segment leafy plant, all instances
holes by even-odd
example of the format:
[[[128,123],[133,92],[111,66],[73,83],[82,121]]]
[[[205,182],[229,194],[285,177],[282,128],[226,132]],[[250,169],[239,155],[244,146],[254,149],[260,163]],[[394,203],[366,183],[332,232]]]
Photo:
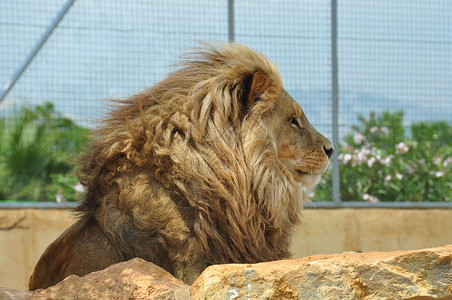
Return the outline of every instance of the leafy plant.
[[[37,106],[33,109],[21,108],[11,120],[4,119],[0,120],[0,200],[25,200],[50,201],[55,200],[59,182],[56,178],[70,177],[74,167],[69,162],[82,150],[87,138],[88,130],[77,125],[69,119],[63,117],[55,111],[53,104],[47,103],[42,106]],[[72,197],[67,197],[72,201]]]
[[[346,201],[367,201],[371,202],[384,201],[450,201],[452,197],[452,145],[449,141],[452,134],[452,125],[446,122],[421,122],[413,124],[405,131],[402,112],[393,113],[385,112],[379,115],[372,113],[367,118],[359,117],[359,126],[352,127],[352,132],[345,137],[339,151],[341,200]],[[87,141],[88,131],[56,112],[52,104],[48,103],[31,109],[23,108],[11,119],[0,119],[0,200],[77,201],[84,192],[73,172],[73,167],[70,163],[79,152],[83,151],[84,145]],[[315,193],[310,193],[314,201],[327,201],[331,199],[332,191],[332,175],[330,170],[325,174]]]
[[[452,197],[452,145],[449,141],[452,134],[452,125],[446,122],[421,122],[412,124],[407,133],[403,124],[403,112],[393,113],[385,112],[380,115],[373,113],[367,118],[359,117],[360,125],[352,127],[353,133],[346,136],[340,147],[340,178],[341,200],[346,201],[367,201],[371,202],[386,201],[450,201]],[[331,189],[332,175],[329,171],[317,189],[314,201],[323,201],[331,199]]]

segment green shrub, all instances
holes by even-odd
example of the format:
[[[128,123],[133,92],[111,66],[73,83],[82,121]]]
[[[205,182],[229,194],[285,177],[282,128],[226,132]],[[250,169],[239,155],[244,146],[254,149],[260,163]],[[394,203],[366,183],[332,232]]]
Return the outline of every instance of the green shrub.
[[[63,117],[55,111],[53,104],[49,103],[42,106],[37,106],[33,109],[21,108],[11,120],[5,119],[0,119],[0,200],[55,201],[57,194],[67,190],[67,183],[76,181],[73,171],[73,167],[70,163],[79,152],[83,150],[83,146],[87,140],[88,130],[77,125],[69,119]],[[65,193],[66,200],[73,201],[78,193],[74,190],[71,194]]]
[[[421,122],[412,124],[408,131],[405,131],[402,112],[393,113],[385,112],[380,115],[373,113],[367,118],[359,117],[360,125],[352,127],[353,132],[345,137],[339,151],[341,200],[346,201],[367,201],[371,202],[386,201],[400,202],[405,201],[450,201],[452,197],[452,145],[449,140],[452,135],[452,126],[446,122]],[[325,176],[316,191],[314,201],[328,201],[331,199],[332,185],[331,170]]]

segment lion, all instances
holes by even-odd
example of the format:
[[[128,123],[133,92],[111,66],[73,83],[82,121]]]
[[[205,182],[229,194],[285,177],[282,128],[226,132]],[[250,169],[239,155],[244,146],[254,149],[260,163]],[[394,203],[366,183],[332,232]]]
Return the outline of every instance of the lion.
[[[284,259],[290,257],[289,246],[293,230],[299,221],[304,198],[302,190],[316,186],[334,151],[331,142],[312,127],[302,110],[283,87],[281,76],[275,65],[263,55],[237,43],[221,44],[204,44],[186,55],[179,67],[165,79],[139,94],[124,100],[118,100],[103,124],[96,130],[88,151],[80,159],[79,181],[87,188],[86,196],[76,209],[80,216],[79,220],[48,247],[38,262],[30,279],[29,290],[50,287],[72,274],[81,276],[136,257],[142,258],[161,267],[186,283],[191,284],[207,266],[214,264],[237,263],[254,263]]]

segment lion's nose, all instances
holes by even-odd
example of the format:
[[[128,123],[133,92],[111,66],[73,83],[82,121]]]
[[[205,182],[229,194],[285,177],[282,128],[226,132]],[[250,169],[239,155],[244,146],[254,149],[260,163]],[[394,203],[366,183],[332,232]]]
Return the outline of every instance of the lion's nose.
[[[324,145],[323,147],[325,154],[329,157],[327,158],[331,158],[334,152],[334,149],[332,145]]]

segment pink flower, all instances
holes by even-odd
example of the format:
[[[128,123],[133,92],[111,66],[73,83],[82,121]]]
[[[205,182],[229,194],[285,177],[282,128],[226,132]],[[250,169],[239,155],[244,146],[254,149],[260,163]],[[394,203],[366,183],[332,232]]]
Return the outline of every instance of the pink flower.
[[[365,140],[365,136],[363,134],[359,133],[355,134],[355,135],[353,139],[356,144],[362,144]]]
[[[441,165],[442,163],[442,161],[440,157],[436,157],[433,159],[433,163],[436,165]]]
[[[452,157],[448,157],[447,159],[443,161],[443,166],[445,167],[449,167],[447,166],[452,165]]]
[[[388,156],[384,159],[381,159],[380,161],[383,165],[388,166],[390,166],[392,161],[393,157],[394,156],[390,155]],[[378,157],[377,158],[378,160]]]
[[[382,127],[381,130],[383,136],[385,136],[389,135],[389,129],[386,127]]]
[[[444,176],[444,172],[442,171],[438,171],[435,173],[435,177],[439,178]]]
[[[85,190],[84,186],[80,183],[77,183],[74,187],[75,191],[79,193],[83,193]]]
[[[376,158],[375,157],[371,157],[367,162],[368,166],[371,167],[373,166],[376,161]]]
[[[372,203],[374,203],[379,202],[378,198],[374,196],[370,195],[366,193],[364,195],[363,193],[362,199],[366,201],[368,201]]]
[[[350,161],[351,161],[352,157],[353,156],[349,153],[345,153],[347,154],[340,154],[339,156],[339,160],[340,160],[344,163],[346,164],[347,163]]]
[[[406,168],[406,172],[411,175],[412,174],[415,172],[415,166],[414,168],[411,164],[407,164],[405,170]]]
[[[396,153],[399,154],[405,154],[409,151],[409,147],[406,143],[402,142],[396,145]]]

